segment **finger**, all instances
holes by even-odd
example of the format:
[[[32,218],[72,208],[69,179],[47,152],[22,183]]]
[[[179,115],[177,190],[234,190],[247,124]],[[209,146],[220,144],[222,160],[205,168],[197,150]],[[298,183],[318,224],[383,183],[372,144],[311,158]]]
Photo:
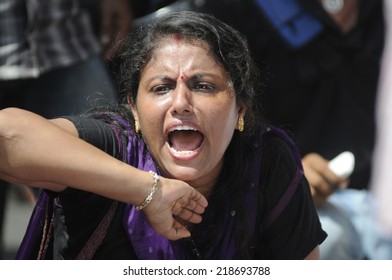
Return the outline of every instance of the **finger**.
[[[330,186],[331,187],[336,188],[339,183],[342,182],[342,178],[338,176],[328,167],[329,161],[317,154],[310,154],[312,155],[308,155],[306,159],[307,163],[308,172],[311,171],[311,172],[321,174],[319,175],[323,177],[323,180],[327,182]]]
[[[197,202],[198,206],[203,207],[201,208],[206,208],[208,206],[208,202],[206,198],[200,193],[193,189],[193,190],[192,194],[190,198],[194,201]]]
[[[200,214],[204,213],[205,209],[206,208],[198,204],[199,203],[194,200],[190,199],[185,203],[187,204],[182,205],[182,207],[187,209],[195,213]]]
[[[332,194],[336,190],[337,186],[336,178],[330,177],[330,171],[327,165],[328,162],[324,159],[317,155],[313,156],[309,156],[307,159],[307,162],[305,166],[305,175],[311,187],[315,188],[322,196],[328,196]]]
[[[323,178],[323,180],[322,178],[316,188],[318,193],[319,193],[324,196],[329,196],[334,193],[334,192],[336,189],[336,185],[332,184]]]
[[[342,183],[343,185],[346,180],[347,179],[338,176],[327,167],[322,171],[322,175],[329,184],[329,187],[334,191],[339,188],[340,188],[340,186]]]
[[[182,208],[186,208],[196,213],[201,214],[204,212],[205,208],[208,204],[207,200],[199,193],[198,192],[194,190],[194,194],[189,197],[188,196],[184,196],[177,200],[174,205],[172,209],[173,213],[176,215],[182,211]]]
[[[182,201],[181,199],[182,207],[185,208],[186,208],[190,210],[195,213],[200,214],[204,213],[205,209],[208,205],[208,202],[206,198],[201,194],[195,190],[193,188],[190,198],[187,200],[183,199]]]
[[[200,223],[202,220],[202,216],[196,213],[185,208],[182,208],[182,209],[178,215],[176,216],[179,218],[184,221],[187,221],[193,223]]]
[[[326,181],[324,177],[319,173],[315,171],[311,171],[313,172],[308,172],[307,179],[311,187],[316,191],[324,196],[327,196],[333,193],[334,192],[334,188],[330,185],[328,181]]]
[[[173,206],[172,209],[172,214],[176,216],[178,216],[181,212],[183,207],[182,206],[180,202],[178,201],[176,201]]]
[[[185,221],[188,221],[194,223],[200,223],[202,219],[201,215],[197,213],[182,206],[181,203],[177,202],[178,203],[175,203],[172,209],[172,213],[175,217],[176,216]]]
[[[173,223],[172,227],[169,232],[165,235],[169,240],[177,240],[182,238],[186,238],[191,236],[191,234],[187,228],[183,225],[177,221],[173,219],[174,222]]]
[[[321,194],[317,192],[313,195],[313,199],[316,206],[322,206],[326,201],[328,197],[326,196],[321,195]]]

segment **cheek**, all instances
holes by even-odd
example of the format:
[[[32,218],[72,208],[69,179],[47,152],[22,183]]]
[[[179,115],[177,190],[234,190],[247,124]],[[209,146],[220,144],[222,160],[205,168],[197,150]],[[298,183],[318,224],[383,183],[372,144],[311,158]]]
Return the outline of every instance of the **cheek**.
[[[150,104],[150,106],[144,106],[145,105],[139,104],[143,106],[138,107],[138,115],[140,126],[141,129],[144,136],[147,137],[152,134],[156,134],[160,132],[159,128],[162,127],[162,119],[163,119],[162,115],[159,110]]]
[[[159,121],[162,117],[162,112],[163,110],[161,105],[154,100],[147,98],[140,97],[138,101],[138,114],[141,124],[149,125],[154,124]]]
[[[237,121],[237,114],[235,110],[231,109],[224,112],[221,111],[217,112],[210,117],[210,119],[213,131],[217,138],[222,142],[226,139],[229,141],[235,129]]]
[[[143,132],[143,134],[151,133],[156,134],[161,132],[160,128],[162,127],[163,123],[162,117],[153,112],[149,110],[150,111],[144,112],[142,113],[144,114],[140,114],[140,120],[141,128]]]

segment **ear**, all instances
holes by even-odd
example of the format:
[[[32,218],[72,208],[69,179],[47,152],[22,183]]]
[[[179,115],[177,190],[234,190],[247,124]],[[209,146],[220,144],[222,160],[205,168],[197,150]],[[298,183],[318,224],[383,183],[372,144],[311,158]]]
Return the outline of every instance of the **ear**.
[[[130,92],[127,97],[127,102],[129,106],[130,107],[135,120],[135,122],[139,122],[138,117],[138,112],[136,104],[133,103]]]
[[[127,104],[130,106],[132,106],[133,103],[131,94],[130,91],[127,95]]]
[[[244,117],[246,113],[247,109],[247,108],[244,103],[241,102],[238,107],[238,114],[239,118],[240,116]]]

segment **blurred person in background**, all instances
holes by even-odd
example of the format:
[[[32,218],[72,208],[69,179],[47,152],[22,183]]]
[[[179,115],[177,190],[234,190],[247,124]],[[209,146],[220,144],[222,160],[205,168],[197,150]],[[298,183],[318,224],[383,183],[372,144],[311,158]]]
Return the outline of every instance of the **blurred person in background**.
[[[392,128],[391,124],[392,118],[392,35],[392,1],[384,1],[385,11],[385,15],[387,26],[386,43],[383,55],[382,67],[380,79],[380,85],[377,98],[376,109],[376,132],[376,143],[374,155],[374,162],[372,172],[372,177],[371,186],[376,198],[376,210],[378,220],[382,229],[386,235],[392,238],[392,206],[391,202],[392,196],[392,174],[391,169],[392,149]]]

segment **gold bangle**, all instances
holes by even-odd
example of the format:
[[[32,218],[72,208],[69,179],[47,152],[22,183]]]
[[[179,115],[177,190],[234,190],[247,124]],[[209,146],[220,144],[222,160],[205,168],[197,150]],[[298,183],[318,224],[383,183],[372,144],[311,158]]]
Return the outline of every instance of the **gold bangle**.
[[[154,193],[156,192],[157,187],[159,178],[158,174],[152,171],[149,171],[149,172],[153,177],[153,183],[151,189],[149,193],[145,199],[141,204],[136,206],[137,211],[138,210],[142,210],[143,209],[152,201]]]

